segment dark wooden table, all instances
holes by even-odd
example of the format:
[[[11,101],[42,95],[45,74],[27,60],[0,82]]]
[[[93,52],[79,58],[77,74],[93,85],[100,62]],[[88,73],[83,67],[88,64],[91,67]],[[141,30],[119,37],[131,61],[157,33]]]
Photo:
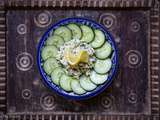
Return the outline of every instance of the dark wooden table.
[[[159,62],[160,58],[160,2],[157,0],[74,0],[5,0],[1,0],[0,3],[0,119],[33,120],[104,120],[159,120],[160,110],[160,66]],[[73,16],[90,18],[104,25],[108,29],[115,39],[118,48],[119,58],[119,70],[113,81],[112,85],[101,94],[89,100],[81,101],[68,100],[54,93],[44,86],[37,68],[36,57],[37,47],[39,40],[48,27],[61,19]]]

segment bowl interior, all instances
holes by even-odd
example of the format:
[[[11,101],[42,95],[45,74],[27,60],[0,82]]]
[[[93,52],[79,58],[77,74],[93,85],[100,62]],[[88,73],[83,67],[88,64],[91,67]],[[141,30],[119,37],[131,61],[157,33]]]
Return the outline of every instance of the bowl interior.
[[[103,91],[106,88],[111,84],[113,77],[115,74],[117,67],[118,62],[117,59],[117,49],[113,38],[110,34],[106,29],[105,27],[99,24],[94,21],[84,18],[66,18],[68,19],[64,19],[53,25],[45,32],[41,39],[39,43],[38,50],[37,58],[38,66],[40,73],[43,78],[43,82],[54,91],[60,95],[68,98],[80,100],[85,99],[87,99],[96,95]],[[78,95],[71,92],[70,93],[65,91],[58,86],[53,83],[50,77],[50,76],[47,75],[43,69],[42,64],[41,53],[41,49],[43,48],[48,37],[50,37],[53,33],[55,29],[63,25],[69,24],[70,23],[82,24],[87,25],[93,28],[94,29],[100,29],[105,35],[106,40],[111,44],[113,51],[111,58],[112,60],[112,67],[109,73],[108,79],[107,80],[104,84],[100,85],[94,90],[86,93],[82,95]]]

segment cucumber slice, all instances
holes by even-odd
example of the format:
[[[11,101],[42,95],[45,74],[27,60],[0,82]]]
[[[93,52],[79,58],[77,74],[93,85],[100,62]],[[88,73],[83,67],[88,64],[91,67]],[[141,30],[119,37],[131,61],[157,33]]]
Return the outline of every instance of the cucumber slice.
[[[98,59],[95,64],[94,68],[96,72],[100,74],[104,74],[108,72],[111,68],[112,66],[112,62],[110,58],[104,60],[100,60]]]
[[[60,78],[60,84],[61,88],[65,90],[66,91],[71,92],[72,91],[71,84],[72,78],[65,74],[63,74]]]
[[[102,47],[95,50],[96,57],[100,59],[104,59],[108,57],[109,57],[110,53],[111,55],[112,49],[111,45],[107,42],[105,43],[104,44]]]
[[[70,29],[64,26],[60,26],[62,27],[57,28],[54,32],[55,35],[59,35],[59,36],[63,37],[63,38],[65,42],[71,40],[72,38],[72,33]]]
[[[54,46],[59,47],[64,44],[64,42],[63,38],[57,35],[52,35],[54,36],[49,37],[46,42],[46,45],[56,45]]]
[[[95,84],[91,82],[90,78],[85,76],[81,76],[80,79],[80,84],[83,89],[87,91],[91,91],[95,89],[97,86],[96,84],[95,86]]]
[[[41,56],[43,60],[45,60],[52,57],[56,57],[58,51],[56,47],[54,46],[46,46],[42,49],[41,54]]]
[[[90,77],[91,81],[97,85],[102,84],[106,81],[107,81],[108,75],[109,74],[104,74],[104,75],[96,73],[95,71],[92,71]]]
[[[46,72],[49,76],[56,67],[61,66],[57,63],[59,62],[54,58],[49,58],[44,62],[43,67],[45,72]]]
[[[90,42],[94,39],[94,33],[92,29],[92,28],[89,27],[85,25],[81,25],[80,27],[82,31],[82,35],[83,33],[81,40],[82,41],[89,43]]]
[[[91,46],[94,48],[98,48],[102,46],[105,41],[105,37],[104,33],[100,30],[94,30],[95,36],[94,40],[91,42]]]
[[[80,84],[79,80],[75,79],[73,79],[71,83],[71,87],[74,93],[81,95],[82,94],[86,93],[86,92],[80,85]]]
[[[60,67],[56,67],[58,68],[55,68],[51,74],[51,78],[54,84],[55,83],[57,85],[59,85],[60,77],[65,73],[63,69]]]
[[[80,27],[77,25],[72,23],[66,26],[70,29],[71,29],[72,33],[72,38],[75,39],[80,39],[82,35],[82,33]]]

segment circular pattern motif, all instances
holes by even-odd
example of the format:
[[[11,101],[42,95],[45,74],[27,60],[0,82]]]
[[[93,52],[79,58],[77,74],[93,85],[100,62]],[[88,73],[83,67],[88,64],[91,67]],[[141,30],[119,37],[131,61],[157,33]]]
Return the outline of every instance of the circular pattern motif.
[[[132,68],[135,67],[137,67],[141,64],[142,60],[142,56],[140,52],[136,50],[131,50],[126,53],[126,57],[125,57],[127,60],[127,65]]]
[[[99,20],[101,24],[102,22],[103,26],[104,24],[106,28],[111,29],[115,27],[117,25],[116,16],[110,13],[107,13],[100,15],[100,19]]]
[[[35,22],[37,26],[41,27],[45,27],[51,24],[52,20],[52,16],[50,12],[46,11],[43,12],[38,14],[34,17],[34,22]]]
[[[25,99],[30,99],[31,95],[31,91],[28,89],[24,89],[22,92],[22,97]]]
[[[31,68],[33,65],[33,58],[31,54],[25,52],[20,54],[16,57],[16,65],[19,70],[24,71],[28,71],[30,68],[31,70]]]
[[[136,21],[135,21],[131,23],[131,31],[136,32],[138,32],[140,29],[140,24]]]
[[[22,35],[25,34],[26,34],[27,30],[27,26],[24,24],[19,24],[17,27],[17,32]]]
[[[48,110],[53,110],[54,109],[56,104],[54,103],[56,103],[55,100],[55,96],[46,94],[44,95],[40,98],[40,104],[43,109]]]
[[[137,103],[137,95],[134,93],[130,93],[128,96],[128,101],[133,104]]]
[[[113,103],[113,101],[111,97],[109,96],[105,96],[101,98],[101,104],[104,109],[109,109]]]

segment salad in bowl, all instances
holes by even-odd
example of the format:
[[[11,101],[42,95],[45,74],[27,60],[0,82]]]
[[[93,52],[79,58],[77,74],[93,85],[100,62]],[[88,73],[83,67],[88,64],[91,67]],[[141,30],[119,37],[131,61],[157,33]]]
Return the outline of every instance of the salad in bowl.
[[[87,99],[94,96],[98,94],[110,85],[115,74],[117,67],[118,63],[117,58],[117,51],[115,43],[112,37],[106,29],[106,28],[92,20],[84,18],[68,18],[60,21],[49,28],[45,33],[41,39],[38,47],[38,51],[37,60],[39,69],[41,74],[43,78],[44,83],[54,91],[60,95],[69,98],[78,100]]]

